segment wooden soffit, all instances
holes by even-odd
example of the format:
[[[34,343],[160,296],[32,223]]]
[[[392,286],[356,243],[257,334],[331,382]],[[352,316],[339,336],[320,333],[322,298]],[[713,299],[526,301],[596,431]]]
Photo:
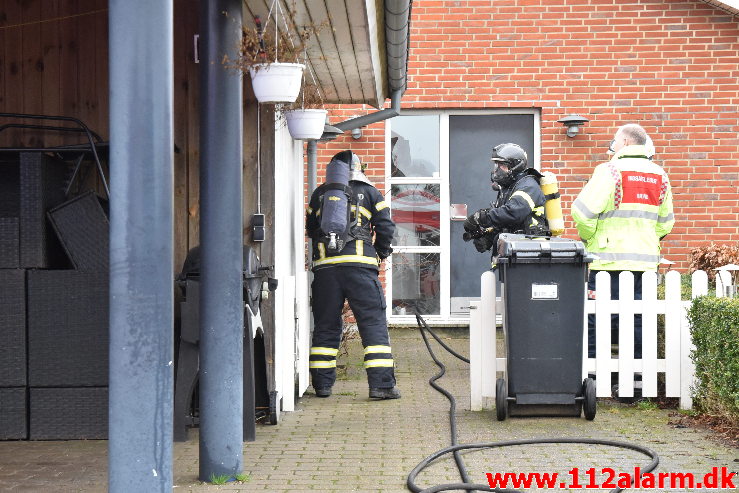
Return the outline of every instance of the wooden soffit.
[[[305,74],[307,80],[315,79],[320,88],[326,103],[359,104],[369,104],[375,107],[382,107],[386,98],[386,64],[384,26],[384,1],[378,0],[244,0],[244,25],[250,27],[254,25],[253,17],[258,14],[268,29],[275,29],[275,20],[280,31],[287,26],[323,26],[318,33],[309,40],[307,49],[308,65]]]

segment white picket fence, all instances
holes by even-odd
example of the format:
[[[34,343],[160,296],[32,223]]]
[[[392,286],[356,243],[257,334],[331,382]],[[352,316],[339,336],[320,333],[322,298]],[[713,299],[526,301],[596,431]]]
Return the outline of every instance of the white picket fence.
[[[584,317],[583,344],[583,379],[590,373],[596,374],[596,396],[611,397],[611,373],[618,373],[619,397],[630,397],[634,395],[634,373],[642,373],[642,397],[657,397],[657,380],[660,373],[665,374],[665,397],[679,397],[681,409],[692,409],[691,389],[694,384],[694,366],[690,358],[692,344],[687,316],[690,300],[681,300],[680,273],[670,270],[664,277],[665,299],[657,300],[657,273],[647,271],[642,278],[642,300],[633,300],[634,277],[630,272],[621,272],[619,282],[619,299],[611,300],[609,273],[601,272],[596,275],[596,300],[585,300],[585,314],[596,314],[596,358],[587,358],[587,316]],[[481,301],[470,303],[470,381],[472,410],[492,409],[495,403],[495,385],[498,372],[505,373],[506,359],[496,354],[496,321],[503,312],[503,302],[496,295],[495,277],[491,271],[481,275]],[[633,359],[633,328],[634,314],[642,314],[642,359]],[[705,271],[695,271],[692,276],[692,297],[708,294],[708,280]],[[658,315],[664,315],[664,358],[658,358]],[[611,341],[611,314],[619,314],[619,341]],[[727,273],[722,272],[723,277],[717,282],[716,295],[723,296],[726,285],[732,283]],[[611,342],[618,343],[618,356],[612,356]]]

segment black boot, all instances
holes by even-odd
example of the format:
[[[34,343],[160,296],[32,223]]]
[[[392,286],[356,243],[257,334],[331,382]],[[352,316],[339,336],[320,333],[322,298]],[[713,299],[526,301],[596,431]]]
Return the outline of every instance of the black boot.
[[[396,386],[391,388],[369,388],[369,398],[374,399],[397,399],[401,397],[400,391]]]
[[[317,397],[324,397],[322,398],[329,397],[332,393],[332,388],[330,387],[325,387],[321,388],[315,388],[315,392]]]

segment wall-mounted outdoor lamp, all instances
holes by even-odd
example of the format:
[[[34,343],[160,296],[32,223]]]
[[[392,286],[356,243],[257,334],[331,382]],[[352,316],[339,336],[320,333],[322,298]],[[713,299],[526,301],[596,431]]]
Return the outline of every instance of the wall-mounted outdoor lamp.
[[[569,115],[558,120],[558,122],[563,124],[567,128],[566,135],[571,138],[574,138],[579,132],[579,127],[583,125],[590,120],[586,118],[578,115]]]

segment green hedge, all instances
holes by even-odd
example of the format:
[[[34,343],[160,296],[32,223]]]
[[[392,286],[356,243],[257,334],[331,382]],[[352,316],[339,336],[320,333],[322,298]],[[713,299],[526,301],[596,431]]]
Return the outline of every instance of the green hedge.
[[[694,362],[699,385],[695,390],[696,408],[705,413],[727,419],[739,430],[739,298],[719,298],[704,296],[694,299],[688,314],[695,349],[690,356]]]

